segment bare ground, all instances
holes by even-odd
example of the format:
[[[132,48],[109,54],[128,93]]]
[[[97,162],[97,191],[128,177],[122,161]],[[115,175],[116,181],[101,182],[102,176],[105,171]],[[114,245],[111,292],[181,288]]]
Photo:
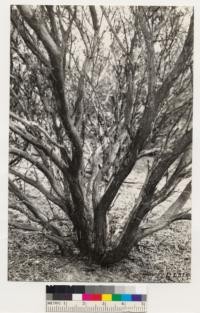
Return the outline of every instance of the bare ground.
[[[69,239],[69,255],[63,258],[53,243],[49,242],[40,234],[33,232],[10,229],[9,233],[8,248],[8,279],[13,281],[46,281],[113,282],[174,282],[190,282],[191,246],[191,225],[189,221],[180,221],[172,224],[170,227],[142,240],[138,248],[134,248],[126,259],[114,265],[104,268],[92,263],[87,259],[80,256],[78,250],[72,246]],[[118,235],[138,194],[145,177],[144,165],[144,161],[136,166],[136,170],[130,174],[126,181],[134,184],[124,183],[119,192],[119,196],[116,200],[114,205],[109,213],[110,233]],[[177,196],[180,190],[176,190],[172,197],[153,211],[150,217],[157,218],[170,204]],[[44,202],[37,195],[35,201],[44,208]],[[189,202],[187,206],[192,205]]]
[[[55,281],[114,282],[186,282],[190,282],[190,233],[187,220],[184,222],[175,222],[171,227],[143,240],[138,249],[134,248],[128,258],[108,268],[102,268],[95,264],[91,263],[86,259],[80,256],[76,250],[69,252],[69,256],[63,258],[59,253],[55,246],[40,235],[30,232],[11,230],[9,235],[8,266],[8,279],[16,281]]]

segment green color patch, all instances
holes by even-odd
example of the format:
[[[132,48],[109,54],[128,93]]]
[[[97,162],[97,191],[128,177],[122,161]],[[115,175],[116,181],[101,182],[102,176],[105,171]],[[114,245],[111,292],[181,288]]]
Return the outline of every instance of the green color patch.
[[[112,301],[121,301],[121,295],[119,294],[112,294]]]

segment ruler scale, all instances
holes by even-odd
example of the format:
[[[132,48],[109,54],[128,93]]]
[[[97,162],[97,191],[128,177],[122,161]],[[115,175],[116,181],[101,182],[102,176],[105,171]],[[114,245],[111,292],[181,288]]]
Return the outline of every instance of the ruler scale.
[[[84,312],[103,313],[112,312],[127,313],[131,312],[136,313],[147,313],[147,298],[146,287],[128,286],[122,286],[104,285],[106,286],[88,285],[84,286],[74,285],[69,286],[63,285],[52,285],[50,286],[46,286],[46,312],[54,312],[52,313],[61,312],[75,313]]]
[[[80,312],[102,312],[100,313],[107,312],[119,312],[126,313],[131,312],[138,313],[136,312],[145,313],[146,311],[146,306],[145,302],[141,303],[133,303],[121,302],[116,304],[112,302],[103,302],[100,304],[96,302],[88,302],[86,303],[78,301],[72,301],[70,304],[69,301],[47,301],[46,313],[47,312],[67,312],[71,313]]]

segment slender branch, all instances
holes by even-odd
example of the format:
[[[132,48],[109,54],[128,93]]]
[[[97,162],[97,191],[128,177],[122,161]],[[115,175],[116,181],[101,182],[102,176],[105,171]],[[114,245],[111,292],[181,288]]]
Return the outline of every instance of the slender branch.
[[[172,220],[172,222],[183,220],[191,220],[192,218],[192,217],[191,213],[188,213],[188,211],[180,213],[176,215],[175,214]]]
[[[78,175],[81,166],[83,153],[82,149],[81,140],[78,133],[76,129],[73,125],[69,115],[68,106],[65,93],[65,75],[63,67],[63,56],[60,50],[44,25],[41,20],[30,8],[29,6],[18,6],[20,12],[28,24],[34,31],[38,37],[44,45],[49,55],[51,61],[52,69],[52,75],[51,75],[53,86],[55,93],[56,103],[58,111],[60,117],[66,132],[74,148],[73,151],[73,156],[71,165],[74,175]]]
[[[27,206],[27,207],[33,215],[43,223],[45,224],[47,221],[47,219],[39,210],[20,190],[16,185],[15,183],[10,180],[9,181],[9,188],[18,198],[19,199],[23,202],[23,204]]]
[[[148,78],[148,97],[150,98],[148,102],[149,105],[155,105],[154,102],[155,92],[156,76],[155,67],[156,69],[155,62],[155,54],[153,42],[153,36],[149,29],[146,21],[144,9],[141,7],[139,7],[138,12],[139,21],[145,41],[147,57]]]
[[[54,236],[44,233],[43,234],[46,238],[50,240],[56,244],[58,244],[60,248],[64,247],[65,243],[65,241],[61,238],[63,237],[59,238],[59,237],[54,235]]]
[[[13,24],[17,30],[20,35],[27,46],[32,52],[41,62],[43,64],[49,68],[50,66],[49,60],[46,57],[40,50],[30,37],[26,32],[23,26],[18,23],[19,19],[13,11],[12,11],[11,15],[11,19]]]
[[[153,197],[151,202],[153,207],[159,204],[168,198],[175,188],[178,185],[182,178],[187,177],[191,170],[190,167],[192,160],[191,149],[190,144],[189,146],[186,150],[181,156],[176,168],[173,173],[169,178],[166,183],[162,188],[162,189],[156,192]]]
[[[34,29],[38,36],[41,41],[44,45],[49,54],[54,56],[55,57],[60,57],[60,51],[57,45],[49,33],[41,19],[38,18],[37,13],[32,10],[31,11],[31,7],[26,5],[18,5],[17,7],[25,20],[28,24],[29,25]]]
[[[186,150],[191,143],[192,139],[192,129],[183,135],[175,144],[171,149],[171,151],[165,153],[161,156],[159,160],[155,160],[150,172],[148,175],[146,182],[141,190],[138,202],[133,209],[131,214],[132,216],[130,220],[130,225],[134,224],[133,220],[138,226],[141,221],[151,208],[149,205],[152,198],[154,194],[157,184],[159,183],[166,171],[173,163],[181,153]]]
[[[89,6],[89,8],[92,20],[94,30],[96,33],[99,29],[98,20],[97,13],[95,7],[96,6]]]
[[[36,223],[40,224],[40,221],[36,218],[32,216],[32,213],[31,215],[29,211],[29,213],[25,211],[23,207],[23,202],[22,204],[20,200],[18,205],[17,201],[13,202],[10,202],[9,200],[9,205],[8,207],[9,209],[17,211],[24,215],[28,218],[28,220],[33,222]]]
[[[184,44],[182,51],[173,69],[166,80],[161,87],[156,93],[154,97],[155,101],[155,105],[153,105],[153,112],[151,105],[146,106],[143,116],[140,123],[140,126],[129,147],[128,151],[124,157],[121,163],[118,171],[108,187],[99,204],[98,203],[98,208],[104,207],[107,211],[109,207],[123,181],[128,175],[132,169],[135,164],[138,154],[142,149],[146,139],[149,135],[151,129],[152,121],[154,120],[157,113],[157,108],[167,95],[171,87],[180,74],[188,68],[185,66],[192,52],[193,40],[193,18],[192,16],[189,29],[187,37]]]
[[[190,196],[191,192],[191,180],[186,186],[179,196],[170,206],[161,216],[160,218],[156,219],[153,223],[142,226],[138,231],[136,235],[134,240],[137,242],[144,238],[145,237],[150,235],[157,231],[162,229],[166,227],[172,223],[173,222],[179,220],[187,219],[191,219],[191,214],[188,213],[188,211],[183,212],[179,212],[188,200]]]
[[[187,212],[180,213],[175,215],[168,220],[167,220],[164,222],[163,220],[162,223],[159,223],[159,220],[157,224],[153,225],[148,229],[143,230],[143,232],[138,232],[138,234],[135,238],[135,240],[137,243],[143,239],[144,238],[153,234],[154,233],[164,229],[170,225],[172,223],[176,221],[183,220],[191,220],[191,214],[186,211]]]
[[[15,113],[11,112],[10,113],[10,117],[20,122],[24,125],[28,127],[33,129],[34,130],[35,128],[45,135],[45,136],[48,140],[50,142],[57,147],[63,149],[65,149],[66,148],[62,145],[61,145],[53,140],[45,130],[45,129],[40,126],[35,122],[31,121],[28,121],[16,115]]]
[[[32,156],[30,155],[26,152],[16,148],[11,147],[9,151],[10,154],[16,155],[20,157],[21,158],[23,158],[28,161],[39,169],[45,176],[48,180],[51,186],[55,191],[61,198],[63,197],[63,193],[62,191],[57,184],[57,183],[49,169],[42,163]]]
[[[73,14],[71,7],[69,6],[66,7],[69,13],[72,17],[73,22],[74,21],[77,28],[79,32],[83,42],[86,50],[86,54],[89,55],[89,51],[88,44],[89,38],[87,37],[85,31],[84,33],[83,25],[77,17],[76,14],[76,10]]]
[[[84,91],[85,77],[87,73],[89,64],[90,64],[90,60],[89,57],[86,56],[85,60],[84,60],[82,68],[79,79],[78,84],[77,93],[77,97],[75,102],[73,116],[75,113],[75,125],[77,126],[79,123],[83,113],[83,108],[81,107],[81,103],[84,95]]]
[[[125,179],[132,169],[138,157],[139,152],[143,147],[144,143],[148,136],[151,128],[151,124],[154,118],[156,113],[155,106],[155,71],[154,66],[155,58],[153,45],[152,36],[148,30],[143,13],[139,10],[140,21],[141,25],[146,44],[147,55],[148,79],[148,99],[143,116],[140,123],[140,126],[135,136],[133,137],[129,146],[128,151],[122,160],[117,173],[115,173],[114,177],[96,208],[97,210],[101,210],[101,207],[104,207],[104,210],[107,211],[119,188]],[[105,17],[107,16],[104,8],[102,6],[102,11]],[[106,19],[110,23],[108,16]],[[123,46],[121,42],[119,44]]]
[[[146,150],[142,150],[138,156],[138,160],[144,157],[154,157],[160,152],[160,148],[155,148],[157,147]]]
[[[104,7],[102,5],[101,8],[102,12],[105,17],[108,24],[118,44],[125,55],[129,54],[128,53],[128,52],[124,47],[124,46],[118,36],[112,25],[112,24],[106,12]],[[130,63],[132,63],[132,61],[130,58]]]
[[[21,223],[17,222],[9,221],[8,225],[15,228],[27,231],[36,231],[40,232],[42,230],[38,228],[33,226],[30,224]]]
[[[167,96],[174,83],[180,75],[180,74],[184,72],[189,68],[190,68],[190,62],[188,62],[192,54],[193,48],[193,32],[194,16],[192,15],[190,22],[189,30],[188,31],[187,36],[184,43],[183,48],[172,70],[168,75],[164,81],[162,85],[158,90],[155,97],[156,103],[157,106],[161,104],[162,102]]]
[[[10,221],[8,224],[9,224],[9,226],[26,231],[36,231],[41,233],[41,229],[38,228],[28,224],[23,223],[15,222]],[[50,235],[45,233],[42,233],[44,236],[53,242],[57,244],[62,247],[64,246],[64,240],[62,240],[62,237],[60,238],[57,236]]]
[[[189,131],[178,140],[174,146],[171,151],[167,153],[159,161],[155,161],[151,169],[141,190],[138,198],[130,214],[125,226],[124,231],[120,237],[115,247],[111,253],[111,257],[115,256],[118,259],[122,258],[126,254],[130,251],[131,247],[135,244],[136,236],[139,226],[144,217],[152,208],[150,205],[151,200],[155,191],[157,185],[163,176],[166,171],[176,159],[188,146],[191,142],[192,138],[192,131]],[[108,254],[107,261],[108,261],[110,257]]]
[[[36,219],[38,219],[37,223],[44,227],[45,229],[49,230],[55,234],[59,236],[61,236],[63,235],[60,229],[55,226],[50,224],[47,217],[43,214],[40,211],[35,205],[32,201],[30,201],[26,195],[20,190],[14,182],[9,179],[9,188],[11,192],[13,192],[16,197],[24,204],[33,215]]]
[[[191,180],[185,187],[183,191],[181,193],[177,199],[163,214],[160,218],[159,220],[162,221],[162,220],[164,221],[174,216],[175,213],[179,213],[180,209],[182,208],[189,198],[191,194]]]
[[[62,201],[58,198],[57,198],[50,193],[41,183],[41,182],[38,181],[26,176],[23,174],[13,169],[10,169],[10,173],[18,177],[28,184],[32,186],[42,193],[45,197],[55,204],[61,207],[63,206],[63,201]]]
[[[54,151],[54,149],[46,143],[42,141],[38,140],[38,138],[37,138],[31,134],[30,134],[19,128],[19,125],[13,124],[15,123],[10,123],[10,128],[13,132],[22,137],[22,138],[43,151],[55,164],[62,172],[65,168],[66,170],[66,165],[63,161]]]
[[[46,7],[50,21],[51,25],[52,34],[55,41],[58,47],[60,44],[59,35],[56,23],[55,14],[54,9],[53,11],[53,6],[51,5],[46,5]]]

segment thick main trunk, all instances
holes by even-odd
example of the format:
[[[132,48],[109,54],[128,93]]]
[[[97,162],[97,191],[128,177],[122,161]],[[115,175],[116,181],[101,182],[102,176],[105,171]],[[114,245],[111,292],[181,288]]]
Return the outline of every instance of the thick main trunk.
[[[106,248],[106,242],[107,230],[106,215],[104,211],[102,210],[98,210],[94,212],[94,224],[95,244],[94,249],[95,259],[100,260],[105,252]]]
[[[134,214],[132,215],[134,216],[130,216],[129,220],[116,246],[110,251],[106,254],[104,256],[101,261],[102,266],[103,265],[112,264],[117,262],[121,260],[127,256],[133,247],[133,246],[137,244],[137,241],[135,240],[141,220],[136,218]],[[141,210],[143,205],[144,204],[141,204]]]
[[[78,244],[81,254],[87,256],[95,262],[104,266],[105,265],[113,264],[127,257],[127,256],[134,246],[140,241],[142,236],[139,236],[140,233],[141,235],[140,224],[145,214],[148,210],[149,204],[150,199],[142,194],[141,195],[138,200],[134,210],[131,215],[130,215],[123,232],[121,236],[113,248],[107,246],[107,231],[106,216],[102,210],[95,212],[94,219],[94,226],[86,221],[86,219],[82,219],[79,215],[73,216],[73,221],[76,231],[78,240]],[[190,194],[191,188],[191,184],[189,183],[178,198],[163,215],[164,216],[168,216],[168,212],[173,215],[175,212],[179,212],[184,205],[188,199]],[[152,232],[157,231],[152,228]],[[158,230],[163,228],[156,227]],[[145,237],[145,231],[142,235]],[[171,220],[166,225],[170,224]]]
[[[73,221],[74,229],[77,235],[77,242],[81,253],[85,255],[90,254],[93,249],[93,225],[89,222],[90,220],[87,216],[86,214],[80,215],[79,216],[78,212],[73,215]]]

